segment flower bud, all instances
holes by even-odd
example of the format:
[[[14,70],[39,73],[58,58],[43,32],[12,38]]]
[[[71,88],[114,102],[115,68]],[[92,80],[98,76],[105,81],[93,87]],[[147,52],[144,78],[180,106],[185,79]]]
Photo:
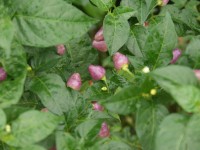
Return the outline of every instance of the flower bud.
[[[150,94],[154,96],[155,95],[157,94],[157,90],[155,89],[151,89],[150,92]]]
[[[65,46],[62,44],[56,46],[57,50],[57,54],[62,55],[65,53]]]
[[[75,73],[72,75],[71,76],[68,80],[67,82],[67,86],[75,90],[80,90],[80,88],[82,84],[81,78],[79,73]]]
[[[31,66],[27,66],[27,71],[30,72],[32,71],[32,67]]]
[[[105,86],[100,89],[103,91],[107,91],[109,89]]]
[[[181,55],[182,54],[181,50],[177,49],[176,49],[174,50],[173,51],[173,58],[170,63],[172,64],[176,63],[176,62]]]
[[[124,55],[118,52],[114,54],[113,59],[114,65],[117,70],[123,69],[122,68],[126,65],[127,66],[129,62],[127,57]]]
[[[9,133],[11,132],[11,127],[8,123],[5,127],[6,132]]]
[[[198,79],[199,81],[200,79],[200,70],[194,70],[195,75]]]
[[[0,67],[0,81],[4,81],[7,77],[7,75],[4,69]]]
[[[100,103],[99,105],[97,101],[92,101],[93,109],[97,111],[103,111],[104,109],[102,105],[101,107]]]
[[[104,121],[101,126],[100,133],[99,131],[99,135],[101,138],[105,138],[110,136],[110,132],[108,126]]]
[[[104,39],[103,32],[103,28],[101,27],[97,33],[95,35],[94,40],[97,41],[103,41]]]
[[[143,73],[149,73],[150,71],[149,67],[147,66],[145,66],[142,70]]]
[[[105,78],[105,72],[106,72],[104,68],[102,66],[98,66],[90,65],[88,69],[91,76],[94,80],[99,80],[103,79],[104,76]]]
[[[107,46],[105,42],[106,41],[96,41],[94,40],[92,44],[92,46],[101,52],[106,52],[107,50]]]

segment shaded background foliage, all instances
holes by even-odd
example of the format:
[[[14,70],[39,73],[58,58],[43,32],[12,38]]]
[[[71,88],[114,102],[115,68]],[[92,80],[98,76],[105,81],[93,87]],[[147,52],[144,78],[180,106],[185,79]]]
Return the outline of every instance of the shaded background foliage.
[[[191,150],[198,150],[200,146],[200,131],[198,127],[200,123],[200,91],[199,80],[195,75],[193,70],[200,69],[200,24],[200,2],[196,0],[171,0],[166,6],[161,6],[157,0],[56,0],[0,0],[0,66],[4,68],[7,73],[7,80],[0,82],[0,149],[7,150],[44,150],[54,147],[58,150],[92,149],[117,150],[166,150],[170,149]],[[106,84],[102,81],[93,81],[88,71],[89,64],[101,65],[106,68],[106,77],[109,90],[101,90]],[[113,55],[117,52],[121,52],[129,58],[129,72],[125,70],[115,71],[112,59]],[[108,52],[102,53],[91,46],[95,33],[103,26],[104,39],[108,48]],[[80,92],[66,87],[66,80],[75,72],[80,73],[83,83]],[[102,138],[98,135],[103,121],[109,125],[110,137]],[[172,51],[177,48],[183,53],[175,64],[169,64],[173,56]],[[104,111],[94,111],[91,101],[97,101],[104,107]],[[58,44],[64,44],[66,48],[64,55],[58,55],[56,49]],[[145,72],[144,67],[149,68],[150,72]],[[49,112],[44,112],[43,108],[47,108]]]

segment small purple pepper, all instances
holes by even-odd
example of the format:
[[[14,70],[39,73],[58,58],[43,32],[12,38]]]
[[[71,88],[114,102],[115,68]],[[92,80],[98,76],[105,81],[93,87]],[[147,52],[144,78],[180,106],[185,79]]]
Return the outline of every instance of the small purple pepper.
[[[93,109],[97,111],[103,111],[104,109],[102,105],[101,107],[100,103],[99,105],[97,101],[92,101]]]
[[[101,27],[97,33],[95,35],[94,39],[92,43],[92,46],[101,52],[107,52],[108,49],[107,48],[106,42],[104,40],[103,32],[103,28]]]
[[[168,0],[162,0],[162,6],[168,5],[166,4],[170,1]]]
[[[176,49],[174,50],[173,51],[173,58],[170,63],[172,64],[176,63],[176,62],[181,55],[182,54],[181,50],[177,49]]]
[[[7,75],[4,69],[0,67],[0,81],[4,81],[7,77]]]
[[[99,135],[101,138],[105,138],[110,136],[110,132],[108,126],[104,121],[101,126],[100,133],[99,131]]]
[[[57,54],[62,55],[64,55],[65,51],[65,46],[62,44],[56,46],[57,50]]]
[[[91,76],[94,80],[101,80],[105,77],[105,73],[106,73],[105,69],[101,66],[90,65],[88,68],[89,72]]]
[[[195,75],[198,79],[199,81],[200,79],[200,70],[194,70]]]
[[[75,90],[80,90],[80,88],[82,84],[81,78],[79,73],[75,73],[71,75],[67,82],[67,86]]]
[[[106,41],[96,41],[94,40],[92,44],[93,47],[102,52],[106,52],[107,50],[107,46],[105,42]]]
[[[101,27],[97,33],[95,35],[94,40],[97,41],[103,41],[104,39],[103,32],[103,28]]]
[[[114,54],[113,59],[114,65],[117,70],[119,70],[123,68],[123,67],[128,65],[129,62],[127,57],[124,55],[118,52]]]

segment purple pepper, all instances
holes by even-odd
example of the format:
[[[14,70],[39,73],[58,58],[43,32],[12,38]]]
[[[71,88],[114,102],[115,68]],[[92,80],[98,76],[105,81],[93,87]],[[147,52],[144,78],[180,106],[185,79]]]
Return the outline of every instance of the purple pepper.
[[[124,55],[118,52],[113,55],[113,60],[115,68],[118,70],[122,69],[126,64],[127,66],[129,62],[127,57]]]
[[[200,79],[200,70],[194,70],[195,75],[198,79],[199,81]]]
[[[110,136],[110,132],[108,126],[104,121],[101,126],[100,133],[99,131],[99,135],[101,138],[105,138]]]
[[[98,50],[98,51],[103,52],[107,52],[108,49],[107,48],[106,42],[104,40],[103,32],[103,28],[101,27],[97,33],[95,35],[94,39],[92,43],[92,46]]]
[[[57,54],[62,55],[64,55],[65,51],[65,46],[62,44],[56,46],[57,50]]]
[[[100,103],[99,105],[97,101],[92,101],[93,109],[97,111],[103,111],[104,109],[102,105],[101,107]]]
[[[166,4],[170,1],[168,0],[162,0],[162,6],[168,5]]]
[[[172,64],[176,63],[176,62],[181,55],[182,54],[181,50],[177,49],[176,49],[174,50],[173,51],[173,58],[170,63]]]
[[[103,79],[104,76],[105,78],[105,73],[106,73],[105,69],[101,66],[90,65],[88,68],[89,72],[91,76],[94,80],[99,80]]]
[[[79,73],[75,73],[71,75],[67,82],[67,86],[75,90],[80,90],[82,83],[81,78]]]
[[[97,33],[95,35],[94,40],[97,41],[103,41],[104,39],[103,32],[103,28],[101,27]]]
[[[105,42],[106,41],[96,41],[94,40],[92,44],[92,46],[101,52],[106,52],[107,50],[107,46]]]
[[[7,76],[7,75],[4,69],[0,67],[0,81],[2,81],[6,80]]]

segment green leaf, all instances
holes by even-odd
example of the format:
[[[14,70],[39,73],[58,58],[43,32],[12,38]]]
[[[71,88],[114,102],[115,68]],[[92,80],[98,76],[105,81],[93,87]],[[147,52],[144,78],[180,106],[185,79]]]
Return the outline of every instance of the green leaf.
[[[72,40],[67,43],[66,46],[66,50],[67,48],[65,55],[60,56],[56,56],[53,52],[46,52],[46,50],[38,53],[36,58],[34,56],[34,63],[37,67],[39,70],[50,69],[50,70],[49,72],[59,74],[63,79],[67,79],[75,72],[81,73],[81,77],[84,81],[84,79],[90,78],[90,76],[88,72],[88,66],[91,64],[97,64],[99,61],[98,55],[98,51],[93,48],[91,43],[92,43],[91,39],[88,34],[85,35],[80,37]],[[46,57],[45,58],[41,58],[38,56],[42,55]],[[53,66],[51,69],[49,68],[45,68],[45,66],[49,66],[47,67]]]
[[[149,15],[156,5],[157,4],[157,0],[122,0],[120,4],[121,6],[125,6],[133,9],[137,12],[136,15],[137,18],[141,25],[143,25],[143,24],[147,19]]]
[[[165,17],[160,20],[162,21],[158,21],[158,23],[153,24],[154,20],[152,23],[149,24],[152,24],[149,29],[149,35],[147,38],[146,43],[143,49],[143,53],[145,53],[145,56],[149,63],[149,65],[153,65],[154,70],[157,67],[164,66],[168,65],[170,61],[172,58],[172,52],[176,45],[177,41],[177,35],[175,29],[174,24],[169,13],[166,13]]]
[[[156,138],[156,142],[155,150],[167,150],[171,149],[175,150],[188,150],[186,149],[185,140],[185,122],[187,121],[182,115],[176,114],[172,114],[164,119],[159,128]]]
[[[53,48],[43,49],[45,48],[37,50],[35,48],[33,49],[34,48],[27,49],[25,50],[32,51],[33,54],[30,54],[31,58],[32,58],[31,61],[31,65],[34,71],[37,72],[47,71],[51,69],[57,65],[63,57],[66,57],[64,56],[60,56],[57,54],[56,53],[56,47],[51,47]]]
[[[69,74],[70,77],[73,72],[78,72],[81,74],[81,78],[91,77],[85,72],[88,72],[88,67],[91,63],[92,64],[98,63],[98,51],[93,49],[91,42],[92,44],[91,38],[87,35],[85,35],[77,39],[75,39],[71,41],[67,44],[67,56],[69,56],[68,59],[70,60],[70,64],[67,64],[65,63],[63,70],[68,70],[64,72],[66,73],[64,74]]]
[[[149,35],[148,31],[145,27],[136,25],[134,26],[132,26],[131,29],[129,38],[126,44],[127,47],[129,51],[133,54],[138,57],[144,57],[143,53],[143,49],[146,43],[147,38]]]
[[[176,7],[180,8],[184,7],[187,1],[188,0],[180,0],[182,1],[178,0],[171,0],[174,2],[174,6],[178,6]]]
[[[76,38],[86,33],[89,29],[97,21],[87,16],[79,10],[73,6],[61,0],[33,0],[29,1],[23,0],[13,0],[13,7],[17,9],[17,11],[13,21],[15,25],[17,33],[17,36],[21,43],[25,45],[41,47],[46,47],[55,45],[69,41],[71,39]]]
[[[12,121],[17,119],[19,116],[21,114],[29,110],[31,108],[27,107],[25,107],[13,105],[9,107],[4,109],[5,113],[7,117],[7,122],[12,122]]]
[[[77,149],[78,147],[77,141],[68,133],[62,132],[57,132],[56,135],[56,140],[57,150],[70,150]]]
[[[197,85],[198,81],[192,69],[188,68],[189,67],[175,65],[172,65],[165,67],[154,70],[152,73],[153,78],[156,80],[161,87],[168,91],[172,91],[175,90],[176,86],[181,85]]]
[[[132,86],[124,88],[115,95],[111,96],[105,100],[101,102],[103,106],[104,106],[109,110],[115,113],[122,114],[126,114],[131,113],[135,111],[135,106],[138,100],[141,93],[141,91],[138,87]]]
[[[6,17],[2,18],[0,16],[0,34],[1,32],[0,37],[0,57],[1,57],[5,56],[3,57],[9,57],[11,53],[11,44],[13,39],[14,33],[14,28],[13,24],[10,19],[11,18]],[[1,62],[1,58],[0,58],[0,62]]]
[[[114,14],[107,14],[104,20],[103,25],[104,36],[108,49],[108,50],[110,54],[111,55],[118,51],[126,42],[128,38],[129,34],[130,28],[128,21],[123,17],[117,16],[112,15]]]
[[[166,12],[170,12],[171,15],[173,20],[178,23],[180,24],[184,24],[185,25],[193,30],[200,32],[200,31],[199,27],[200,29],[199,23],[198,23],[196,18],[195,13],[187,9],[183,9],[179,10],[177,7],[170,5],[166,6],[162,11],[162,14],[165,14]]]
[[[106,142],[106,143],[100,146],[99,145],[99,150],[131,150],[133,149],[126,144],[120,141],[109,141],[111,142]]]
[[[0,122],[0,129],[3,129],[6,124],[6,119],[7,121],[6,116],[3,110],[1,108],[0,110],[0,117],[1,115]]]
[[[19,44],[13,41],[11,49],[11,55],[8,57],[4,57],[0,59],[2,59],[2,63],[8,75],[7,79],[0,84],[0,107],[3,108],[10,106],[12,104],[16,104],[19,100],[23,92],[24,84],[26,77],[27,69],[26,71],[27,66],[26,61],[26,57],[22,46]]]
[[[144,67],[144,59],[143,59],[140,57],[132,56],[128,56],[128,58],[132,66],[137,70],[142,70]]]
[[[90,118],[95,119],[100,119],[107,120],[105,119],[110,120],[116,120],[120,121],[120,119],[118,114],[110,113],[103,111],[104,112],[98,111],[92,111],[90,115]]]
[[[30,85],[29,86],[30,90],[37,94],[44,106],[48,108],[51,111],[56,114],[61,115],[65,112],[68,112],[70,109],[72,105],[72,99],[70,94],[66,87],[66,86],[61,77],[55,74],[44,74],[37,77],[35,76],[31,81]]]
[[[37,145],[32,145],[22,148],[18,149],[20,150],[46,150],[42,147]]]
[[[185,52],[189,57],[189,58],[195,62],[195,67],[198,68],[200,67],[200,52],[199,54],[200,50],[200,39],[196,38],[192,39],[192,40],[188,45]]]
[[[167,67],[158,69],[152,72],[153,78],[157,81],[159,85],[172,95],[172,96],[183,109],[188,112],[199,112],[200,110],[200,91],[199,89],[195,87],[198,83],[198,81],[194,74],[193,70],[187,67],[175,65],[172,65]]]
[[[134,11],[134,9],[129,7],[119,6],[120,7],[116,7],[113,12],[115,14],[113,15],[118,15],[123,17],[127,20],[131,17],[135,15],[136,11]]]
[[[142,144],[143,149],[147,150],[154,150],[155,137],[156,135],[157,129],[160,123],[163,119],[168,113],[168,110],[162,105],[148,105],[150,104],[139,107],[137,111],[136,122],[136,132],[141,144]]]
[[[172,96],[182,108],[186,111],[190,113],[193,112],[200,112],[200,89],[199,89],[194,86],[186,85],[184,86],[179,86],[175,88],[175,89],[170,92],[172,95]]]
[[[189,120],[185,117],[181,115],[177,114],[172,114],[164,119],[159,128],[158,133],[156,137],[156,145],[155,150],[167,150],[171,149],[182,150],[198,150],[200,145],[199,141],[200,139],[200,131],[198,127],[198,126],[200,123],[200,114],[194,114]]]
[[[52,133],[53,131],[57,126],[60,121],[60,118],[48,112],[41,112],[33,110],[31,110],[29,111],[24,113],[19,116],[18,119],[12,122],[11,131],[13,132],[9,133],[4,134],[6,135],[1,135],[1,140],[8,144],[9,145],[19,147],[24,147],[29,145],[40,141]]]
[[[124,6],[132,8],[133,6],[134,8],[134,1],[130,0],[122,0],[120,4],[120,6]]]
[[[113,3],[112,0],[89,0],[99,8],[105,11],[110,11],[108,10],[112,7]]]
[[[198,127],[200,123],[200,114],[198,113],[199,114],[194,114],[190,119],[187,125],[187,131],[186,129],[187,137],[186,135],[187,143],[187,149],[190,150],[198,150],[200,146],[200,142],[199,144],[200,138],[200,129]]]
[[[75,130],[80,136],[81,138],[85,138],[89,136],[93,138],[92,139],[96,136],[98,136],[99,130],[100,132],[101,124],[100,125],[101,121],[97,120],[87,120],[77,126]],[[94,136],[91,136],[92,135]]]
[[[153,9],[157,4],[157,0],[134,0],[133,4],[134,3],[133,7],[135,11],[136,9],[137,11],[137,15],[136,15],[138,19],[138,20],[142,26],[143,24],[146,20]]]

